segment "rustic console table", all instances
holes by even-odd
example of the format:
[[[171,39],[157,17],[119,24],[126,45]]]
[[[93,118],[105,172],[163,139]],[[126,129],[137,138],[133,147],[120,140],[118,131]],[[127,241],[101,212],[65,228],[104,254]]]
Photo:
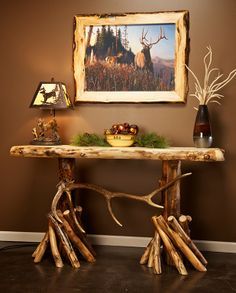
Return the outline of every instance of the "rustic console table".
[[[166,249],[177,268],[180,274],[188,274],[179,256],[170,240],[179,248],[190,261],[197,270],[201,271],[205,271],[206,260],[193,244],[189,236],[188,231],[187,222],[190,216],[184,216],[181,225],[175,220],[181,218],[180,201],[180,179],[192,173],[181,174],[181,161],[201,161],[205,162],[220,161],[224,161],[224,154],[222,150],[217,148],[207,148],[207,149],[187,147],[176,147],[164,149],[155,149],[136,147],[77,147],[68,145],[50,146],[24,145],[20,146],[13,146],[10,151],[11,155],[17,157],[52,158],[58,158],[59,164],[59,181],[58,190],[53,200],[51,210],[49,214],[49,228],[41,242],[33,254],[35,263],[40,262],[46,249],[48,242],[50,242],[52,253],[57,267],[63,266],[63,264],[57,243],[59,241],[63,249],[70,261],[73,267],[79,267],[80,265],[74,250],[73,245],[78,249],[87,261],[91,262],[95,261],[95,253],[88,241],[80,219],[81,208],[74,206],[71,196],[71,190],[78,188],[86,188],[96,191],[104,196],[110,213],[114,220],[120,225],[122,225],[115,216],[112,210],[111,203],[112,198],[117,197],[124,197],[145,202],[148,204],[158,208],[163,208],[163,217],[153,217],[153,222],[156,229],[155,235],[142,256],[140,263],[144,264],[148,262],[148,266],[153,267],[155,273],[161,273],[160,262],[160,237]],[[76,183],[75,180],[74,168],[76,159],[121,159],[162,160],[162,177],[159,181],[159,187],[148,194],[141,196],[119,192],[111,192],[99,186],[87,183]],[[161,191],[163,206],[157,204],[153,201],[153,197]],[[169,220],[173,229],[165,222]]]

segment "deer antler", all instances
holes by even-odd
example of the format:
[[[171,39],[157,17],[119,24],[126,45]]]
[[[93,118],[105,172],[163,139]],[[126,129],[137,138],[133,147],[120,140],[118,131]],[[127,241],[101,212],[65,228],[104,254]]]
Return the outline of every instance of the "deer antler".
[[[160,33],[157,40],[153,42],[147,40],[146,36],[147,36],[148,31],[147,30],[145,34],[144,32],[144,28],[142,31],[142,36],[140,40],[140,42],[143,46],[151,48],[153,45],[157,44],[160,40],[164,39],[168,40],[163,29],[162,28],[161,26],[160,28]]]
[[[144,46],[148,46],[149,45],[144,42],[145,41],[147,41],[146,36],[148,32],[147,30],[145,34],[144,33],[144,29],[143,27],[142,34],[142,35],[140,39],[140,43]]]
[[[180,175],[175,178],[161,187],[154,190],[152,192],[142,196],[119,192],[112,192],[97,185],[91,184],[75,183],[71,182],[67,183],[61,182],[58,186],[58,190],[52,202],[51,209],[53,215],[61,224],[61,221],[57,214],[57,205],[60,199],[64,192],[66,192],[67,196],[71,193],[72,190],[77,189],[88,189],[93,190],[99,193],[105,197],[107,204],[108,210],[110,214],[113,219],[118,225],[123,226],[118,220],[114,214],[112,210],[111,202],[112,198],[119,197],[127,198],[144,202],[148,203],[147,204],[157,208],[165,208],[162,206],[157,204],[152,200],[155,195],[161,191],[166,189],[172,185],[177,181],[183,178],[192,174],[193,173],[186,173],[181,175]]]

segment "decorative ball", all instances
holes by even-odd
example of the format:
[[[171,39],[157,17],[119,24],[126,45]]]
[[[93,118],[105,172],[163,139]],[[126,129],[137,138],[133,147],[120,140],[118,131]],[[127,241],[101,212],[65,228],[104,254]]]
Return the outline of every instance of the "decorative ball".
[[[129,133],[136,134],[137,134],[139,130],[138,126],[136,125],[131,125],[129,131],[131,132]]]

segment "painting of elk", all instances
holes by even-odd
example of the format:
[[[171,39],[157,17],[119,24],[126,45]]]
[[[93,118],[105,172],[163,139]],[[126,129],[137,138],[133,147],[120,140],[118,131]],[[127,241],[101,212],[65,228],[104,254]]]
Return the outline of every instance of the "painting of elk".
[[[174,25],[161,25],[109,26],[90,26],[86,28],[87,37],[86,42],[85,68],[86,90],[91,91],[160,91],[172,90],[174,87],[174,29]]]
[[[116,102],[133,103],[146,102],[150,103],[155,102],[185,102],[187,98],[188,88],[188,72],[184,64],[188,64],[189,44],[189,11],[175,11],[144,13],[133,13],[78,15],[74,16],[74,33],[73,54],[75,86],[75,102],[100,102],[105,103]]]

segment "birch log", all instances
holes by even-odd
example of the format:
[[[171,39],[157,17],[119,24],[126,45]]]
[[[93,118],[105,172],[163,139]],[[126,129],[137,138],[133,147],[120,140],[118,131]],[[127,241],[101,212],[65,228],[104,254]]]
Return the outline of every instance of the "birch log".
[[[62,212],[61,211],[57,211],[58,215],[68,236],[72,243],[78,248],[80,252],[88,262],[95,262],[95,258],[81,240],[74,232],[70,225],[63,216]]]
[[[169,160],[201,161],[224,161],[224,151],[218,148],[209,148],[179,147],[173,147],[164,149],[137,147],[80,147],[68,145],[47,146],[29,145],[23,145],[19,146],[13,146],[10,151],[10,155],[18,157],[33,157],[56,158],[77,158],[100,159],[126,159]]]
[[[179,222],[181,226],[187,235],[190,236],[190,231],[189,224],[192,220],[191,216],[181,215],[179,218]]]
[[[43,245],[44,241],[48,241],[48,232],[46,232],[43,237],[43,238],[38,245],[32,255],[32,257],[36,257],[35,256],[40,249],[41,246]]]
[[[153,245],[154,239],[153,237],[147,246],[140,260],[140,264],[146,264],[148,261],[150,253],[151,248]]]
[[[38,263],[41,262],[41,261],[46,250],[48,244],[49,238],[48,232],[46,232],[42,240],[36,249],[32,256],[34,257],[34,263]]]
[[[155,233],[153,245],[153,253],[154,257],[153,264],[153,269],[155,274],[160,274],[162,273],[161,260],[161,241],[159,233],[156,231]]]
[[[207,265],[208,262],[207,261],[202,254],[198,249],[191,239],[185,232],[181,226],[178,222],[175,217],[169,215],[168,220],[175,232],[177,232],[184,241],[190,248],[201,262],[205,265]]]
[[[69,260],[70,260],[71,264],[74,268],[79,268],[80,266],[80,264],[75,253],[70,241],[66,233],[63,232],[63,231],[57,222],[50,213],[48,216],[48,217],[52,224],[60,240]]]
[[[96,256],[96,252],[94,250],[92,246],[88,240],[86,234],[81,232],[81,231],[75,224],[69,210],[67,210],[63,212],[63,216],[65,219],[69,224],[74,232],[81,240],[91,253],[94,257]],[[81,221],[79,220],[78,220],[79,222]]]
[[[154,264],[154,246],[152,245],[150,249],[150,250],[147,266],[150,268],[152,268]]]
[[[164,232],[169,236],[171,240],[175,242],[178,248],[179,248],[189,261],[198,271],[205,272],[206,270],[205,266],[203,265],[192,251],[182,239],[179,235],[178,233],[171,229],[162,216],[158,216],[160,217],[156,217],[156,221]]]
[[[63,267],[63,262],[60,255],[58,248],[56,237],[54,230],[51,223],[49,221],[49,238],[50,242],[51,250],[54,260],[56,267],[61,268],[59,267]]]
[[[163,242],[167,250],[175,265],[178,271],[181,275],[188,275],[187,271],[179,255],[171,241],[167,235],[162,229],[159,224],[157,220],[157,217],[153,216],[152,219],[153,223]]]

